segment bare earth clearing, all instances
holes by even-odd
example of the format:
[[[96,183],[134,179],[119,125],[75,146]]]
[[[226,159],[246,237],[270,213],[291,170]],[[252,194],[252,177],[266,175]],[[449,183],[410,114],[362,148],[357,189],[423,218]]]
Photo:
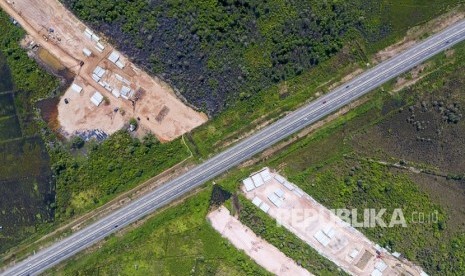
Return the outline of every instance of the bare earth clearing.
[[[208,218],[212,225],[222,236],[226,238],[237,248],[246,251],[244,252],[260,265],[269,271],[276,275],[312,275],[306,270],[298,265],[291,259],[286,256],[275,247],[257,236],[253,231],[245,226],[237,219],[230,215],[229,210],[222,206],[208,215]]]
[[[36,45],[43,47],[60,60],[63,65],[76,75],[75,83],[84,89],[79,93],[69,88],[58,105],[58,118],[65,136],[71,135],[77,131],[95,130],[99,129],[110,135],[123,127],[132,118],[139,118],[140,134],[151,131],[162,141],[171,140],[191,130],[207,121],[206,115],[195,111],[178,99],[170,87],[157,79],[153,78],[130,62],[122,53],[114,52],[119,58],[118,63],[108,60],[115,49],[91,30],[92,36],[86,36],[86,26],[81,22],[59,2],[55,0],[21,0],[11,1],[1,0],[0,4],[3,9],[19,22],[29,35],[26,44],[32,47]],[[97,91],[106,98],[99,106],[95,106],[90,99]],[[97,65],[106,71],[98,82],[93,76]],[[128,99],[123,98],[123,86],[130,89],[133,96]],[[64,99],[68,99],[69,103],[65,104]],[[123,112],[114,112],[116,108]]]

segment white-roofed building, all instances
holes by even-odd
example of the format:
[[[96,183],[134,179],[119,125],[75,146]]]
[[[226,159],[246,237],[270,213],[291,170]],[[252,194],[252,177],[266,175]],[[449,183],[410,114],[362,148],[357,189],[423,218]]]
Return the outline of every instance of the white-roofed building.
[[[374,269],[372,273],[371,272],[371,276],[382,276],[383,275],[382,272],[377,269]]]
[[[120,93],[118,89],[114,88],[111,92],[113,96],[116,96],[114,97],[118,98],[120,97]]]
[[[293,191],[295,188],[295,186],[289,182],[288,181],[284,181],[284,183],[282,183],[288,190]]]
[[[357,249],[353,249],[349,255],[350,258],[355,259],[359,254],[359,250]]]
[[[243,183],[245,188],[247,192],[251,191],[256,188],[255,187],[253,182],[251,178],[250,177],[245,179],[244,178]]]
[[[266,213],[268,213],[268,212],[270,208],[270,206],[264,202],[263,202],[260,207],[260,209]]]
[[[92,53],[88,48],[83,48],[83,50],[82,51],[85,56],[89,57],[93,54]]]
[[[375,267],[375,268],[381,272],[382,272],[387,268],[387,264],[384,261],[380,260],[376,262]]]
[[[81,93],[82,89],[83,88],[75,83],[72,83],[71,87],[71,91],[72,90],[77,93]]]
[[[268,168],[265,169],[260,172],[260,176],[261,176],[264,182],[267,182],[272,179],[272,177]]]
[[[101,93],[97,92],[95,92],[91,98],[92,99],[90,99],[93,104],[97,106],[99,106],[103,100],[103,95]]]
[[[335,234],[335,229],[334,231],[333,227],[329,226],[325,228],[324,227],[323,232],[330,238],[332,238]]]
[[[105,48],[105,46],[99,42],[97,42],[95,47],[99,52],[103,52],[103,51]]]
[[[263,179],[261,178],[260,174],[256,174],[252,176],[252,179],[254,183],[255,187],[259,187],[263,185],[264,183]]]
[[[274,193],[280,198],[283,198],[285,193],[284,192],[284,191],[280,189],[277,189],[277,191],[276,189]]]
[[[276,174],[275,173],[274,177],[279,183],[283,184],[286,180],[285,178],[280,175]]]
[[[99,66],[98,66],[94,69],[93,74],[99,77],[100,78],[102,78],[106,71],[106,70]]]
[[[114,63],[115,63],[119,60],[120,56],[118,52],[114,51],[108,56],[108,60],[109,60]]]
[[[321,244],[326,247],[330,242],[330,238],[329,238],[320,230],[314,234],[314,238]]]
[[[122,69],[126,66],[125,65],[121,60],[117,60],[119,61],[115,62],[116,66],[121,69]]]
[[[262,205],[262,200],[260,198],[256,197],[254,197],[254,200],[253,198],[252,203],[258,207],[260,206],[261,203]]]
[[[278,196],[277,197],[275,193],[273,193],[268,195],[268,198],[275,206],[279,208],[282,204],[283,203],[282,198],[281,200]]]
[[[122,98],[128,99],[133,95],[133,91],[131,90],[132,89],[126,86],[122,86],[120,94]]]

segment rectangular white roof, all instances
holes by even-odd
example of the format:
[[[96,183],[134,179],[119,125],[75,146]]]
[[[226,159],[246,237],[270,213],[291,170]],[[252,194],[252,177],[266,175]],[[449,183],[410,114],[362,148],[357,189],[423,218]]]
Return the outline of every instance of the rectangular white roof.
[[[271,207],[267,204],[263,202],[260,207],[260,209],[266,213],[268,213],[268,212],[270,208]]]
[[[122,60],[119,60],[115,62],[116,66],[121,69],[123,69],[125,66],[126,65],[122,62],[120,61]]]
[[[92,77],[94,81],[99,82],[100,81],[100,77],[95,74],[92,74]]]
[[[266,169],[260,172],[260,174],[262,178],[265,181],[263,182],[267,182],[272,179],[272,177],[268,168],[266,168]]]
[[[252,200],[252,203],[258,207],[259,207],[262,202],[263,201],[259,198],[257,197],[253,197],[255,198]]]
[[[371,276],[382,276],[382,272],[377,269],[375,269],[371,274]]]
[[[247,192],[251,191],[256,188],[255,187],[251,178],[250,177],[245,179],[244,178],[243,183]]]
[[[120,97],[120,93],[118,89],[116,89],[116,88],[112,90],[113,97],[114,95],[117,99],[118,98]]]
[[[280,183],[283,184],[286,180],[285,178],[280,175],[276,174],[275,174],[274,178]]]
[[[335,235],[335,231],[332,226],[327,226],[327,227],[323,229],[323,232],[330,238],[331,238]]]
[[[101,52],[105,49],[105,46],[99,42],[97,42],[95,48]]]
[[[330,240],[321,230],[319,231],[318,232],[314,234],[314,238],[324,246],[326,247],[330,242]]]
[[[387,268],[387,264],[384,261],[380,260],[376,262],[375,267],[375,268],[381,272],[382,272]]]
[[[275,193],[272,193],[268,195],[268,199],[277,207],[279,208],[282,205],[283,201],[281,199],[277,197]]]
[[[82,91],[82,87],[76,84],[77,83],[72,83],[71,88],[74,92],[79,93]]]
[[[284,191],[280,190],[282,189],[277,189],[277,191],[276,189],[274,193],[280,198],[283,198],[284,196]]]
[[[92,35],[92,40],[96,42],[100,41],[100,37],[98,36],[94,33]]]
[[[357,249],[353,249],[351,253],[350,252],[349,257],[353,259],[357,257],[359,253],[359,250]]]
[[[300,188],[295,188],[294,191],[294,193],[300,197],[301,197],[305,194],[304,193]]]
[[[98,66],[94,69],[93,74],[94,74],[101,78],[105,73],[106,72],[105,69],[101,68],[103,67]]]
[[[82,53],[83,51],[84,55],[88,57],[92,55],[92,52],[87,48],[83,48]]]
[[[291,183],[286,180],[287,181],[284,181],[283,185],[289,190],[291,191],[295,189],[295,186]]]
[[[91,98],[92,99],[90,99],[93,104],[94,102],[94,105],[99,106],[103,100],[103,96],[99,92],[95,92]]]
[[[108,60],[109,60],[114,63],[116,63],[119,59],[120,55],[115,51],[114,51],[109,55]]]
[[[252,176],[252,180],[253,180],[255,186],[258,187],[262,186],[264,184],[263,180],[260,175],[261,174],[256,174]]]

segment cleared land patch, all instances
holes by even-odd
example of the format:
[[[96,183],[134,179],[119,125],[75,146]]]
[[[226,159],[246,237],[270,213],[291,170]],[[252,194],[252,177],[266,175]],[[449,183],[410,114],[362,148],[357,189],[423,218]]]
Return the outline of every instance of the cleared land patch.
[[[84,88],[81,97],[71,102],[72,107],[60,100],[59,106],[58,119],[62,125],[64,135],[69,136],[78,131],[101,129],[110,135],[124,126],[132,118],[142,118],[139,122],[143,134],[147,131],[153,132],[161,141],[169,141],[207,121],[207,117],[182,103],[168,86],[160,81],[156,80],[134,65],[124,56],[113,49],[103,38],[91,31],[61,4],[57,1],[21,0],[12,2],[3,1],[0,3],[4,9],[22,25],[29,34],[29,40],[24,43],[32,48],[36,46],[43,47],[47,50],[48,54],[55,56],[66,68],[77,75],[76,82]],[[89,99],[97,91],[106,97],[106,104],[101,106],[93,106]],[[166,106],[170,110],[162,120],[156,121],[155,116]],[[106,73],[98,74],[98,79],[94,78],[96,68],[103,68]],[[64,94],[63,99],[72,97],[75,92],[70,89]],[[125,110],[124,114],[113,112],[116,108]],[[55,59],[51,64],[55,67],[59,67]],[[88,30],[93,34],[89,37],[85,37]],[[142,96],[137,93],[141,90],[146,91]],[[46,56],[42,50],[38,55]],[[115,54],[119,58],[112,58]],[[118,81],[114,76],[119,76]]]
[[[248,228],[241,224],[241,222],[229,214],[229,210],[223,207],[221,207],[212,212],[207,216],[213,227],[232,243],[237,248],[246,252],[250,257],[267,270],[276,275],[312,275],[300,266],[299,266],[291,259],[287,257],[275,247],[271,245],[257,236]]]

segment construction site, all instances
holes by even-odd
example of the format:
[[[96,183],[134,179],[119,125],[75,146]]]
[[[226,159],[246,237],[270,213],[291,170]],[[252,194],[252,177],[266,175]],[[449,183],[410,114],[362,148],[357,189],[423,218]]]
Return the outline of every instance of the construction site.
[[[397,252],[392,253],[371,241],[360,232],[349,224],[341,219],[281,175],[264,168],[260,171],[243,180],[242,188],[245,195],[256,206],[276,220],[281,225],[286,228],[308,244],[323,256],[351,275],[373,276],[392,275],[411,275],[426,276],[422,269],[403,258],[401,254]],[[295,219],[298,212],[300,219]]]
[[[36,51],[41,48],[45,49],[60,62],[62,66],[75,74],[74,82],[64,94],[58,104],[58,120],[61,127],[60,131],[65,137],[69,137],[77,133],[97,130],[109,135],[128,125],[129,121],[133,118],[137,120],[138,124],[137,134],[142,135],[148,132],[155,134],[161,141],[169,141],[185,133],[209,120],[206,115],[191,108],[181,101],[167,84],[158,79],[151,76],[136,66],[125,56],[110,45],[106,39],[83,24],[57,0],[22,0],[10,1],[0,0],[0,5],[28,34],[22,44],[32,51]]]

